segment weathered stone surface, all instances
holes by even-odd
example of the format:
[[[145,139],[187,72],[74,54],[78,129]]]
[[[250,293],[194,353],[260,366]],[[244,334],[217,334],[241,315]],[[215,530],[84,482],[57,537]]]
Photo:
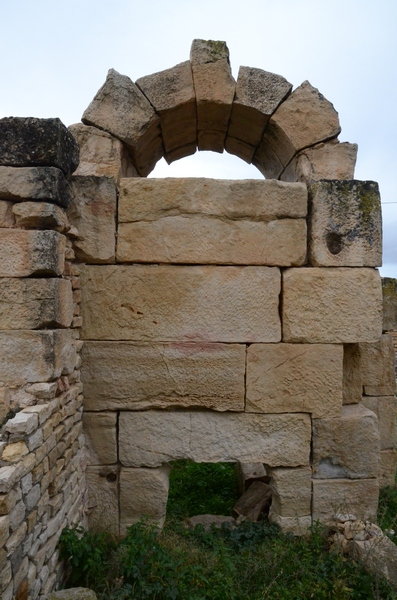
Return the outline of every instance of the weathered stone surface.
[[[2,258],[0,265],[0,277],[24,277],[34,275],[54,275],[58,276],[62,274],[64,267],[64,258],[66,243],[66,237],[54,231],[35,231],[0,228],[0,254]]]
[[[274,469],[269,469],[268,473],[271,478],[270,483],[272,494],[272,503],[269,515],[270,520],[275,515],[293,518],[310,515],[311,511],[311,468],[297,468],[293,469],[287,468],[276,468]]]
[[[279,526],[284,533],[289,533],[296,536],[300,536],[307,535],[309,529],[312,525],[312,516],[286,517],[282,517],[273,511],[272,514],[269,513],[269,520],[279,525]]]
[[[110,133],[125,143],[131,153],[134,164],[141,176],[145,176],[152,170],[157,161],[162,155],[162,142],[160,134],[159,119],[150,103],[137,86],[126,76],[119,74],[116,70],[110,69],[105,82],[83,114],[82,121],[87,125],[93,125]]]
[[[69,327],[73,318],[73,295],[70,281],[55,278],[29,279],[3,278],[0,287],[0,330],[15,329],[35,329],[65,327]]]
[[[157,220],[163,217],[190,216],[200,215],[216,218],[225,218],[236,221],[246,218],[253,221],[273,221],[279,219],[296,219],[305,218],[307,214],[307,187],[303,184],[288,184],[273,180],[218,180],[203,178],[183,178],[147,179],[129,178],[121,180],[118,219],[120,223]]]
[[[6,387],[0,386],[0,421],[1,423],[6,416],[8,412],[9,408],[9,395],[8,390]]]
[[[252,344],[247,348],[246,403],[247,412],[264,413],[308,412],[314,417],[337,417],[341,415],[342,401],[342,384],[343,350],[342,345],[304,344]]]
[[[76,353],[73,336],[71,330],[45,331],[0,331],[0,380],[6,385],[23,385],[27,383],[44,382],[72,372],[76,363]]]
[[[97,600],[97,597],[94,591],[87,588],[78,587],[80,588],[71,588],[50,593],[50,594],[44,597],[44,600]]]
[[[394,370],[395,354],[392,337],[388,334],[383,334],[378,341],[368,344],[360,344],[361,376],[364,394],[370,396],[388,396],[395,395],[396,387],[395,374]]]
[[[27,200],[33,200],[51,202],[58,204],[63,207],[69,206],[71,199],[69,185],[63,173],[60,169],[53,167],[14,167],[0,166],[0,198],[4,200],[16,201]]]
[[[66,214],[61,208],[53,204],[42,202],[21,202],[14,205],[12,210],[15,217],[15,223],[18,228],[33,229],[42,229],[46,230],[53,229],[61,233],[69,232],[70,226]]]
[[[223,525],[229,528],[234,528],[235,524],[235,519],[229,516],[206,514],[198,515],[192,517],[187,520],[187,524],[190,528],[194,529],[198,525],[202,526],[206,532],[211,532],[212,528],[220,529]]]
[[[59,167],[67,176],[77,168],[79,160],[79,150],[78,145],[69,131],[58,118],[41,119],[30,117],[26,118],[20,117],[7,117],[0,120],[0,164],[6,166],[22,167],[31,166],[40,166]]]
[[[383,330],[386,331],[393,330],[397,330],[397,279],[391,278],[382,278],[383,307]]]
[[[83,414],[83,421],[85,437],[86,442],[85,446],[87,454],[87,464],[92,465],[109,465],[117,463],[117,447],[116,432],[117,412],[109,412],[93,413],[85,411]]]
[[[307,465],[309,457],[311,432],[310,418],[307,414],[281,415],[230,414],[210,412],[180,412],[148,411],[131,413],[125,412],[120,413],[119,430],[119,458],[123,466],[140,466],[155,467],[174,459],[190,458],[196,462],[265,462],[271,466],[298,466]]]
[[[397,463],[397,454],[396,450],[382,450],[380,454],[379,485],[381,489],[388,486],[394,486],[395,482]]]
[[[8,201],[0,200],[0,228],[15,227],[15,218],[13,214],[13,203]]]
[[[119,468],[116,466],[86,466],[86,477],[88,492],[88,522],[90,530],[97,531],[106,531],[116,536],[119,536],[119,493],[118,489],[119,481]]]
[[[350,268],[306,268],[292,269],[283,271],[283,342],[338,343],[375,342],[381,335],[382,325],[381,286],[379,273],[375,269],[365,268],[356,269]]]
[[[12,463],[18,462],[25,456],[29,453],[29,449],[24,442],[17,442],[15,443],[10,443],[6,446],[1,454],[1,460]]]
[[[147,517],[161,528],[165,520],[169,486],[169,479],[170,465],[165,465],[159,468],[153,469],[142,468],[136,469],[121,468],[120,475],[120,535],[125,535],[128,527],[143,517]]]
[[[149,341],[275,342],[280,341],[280,321],[278,311],[278,297],[280,289],[280,274],[277,268],[264,267],[158,266],[87,266],[81,269],[82,293],[83,339],[95,339]]]
[[[232,76],[229,58],[229,52],[225,42],[195,39],[192,44],[190,58],[197,104],[198,150],[211,150],[223,153],[224,141],[228,126],[236,84]]]
[[[232,509],[232,514],[236,519],[240,517],[253,521],[257,521],[259,519],[260,515],[271,502],[272,493],[269,485],[260,481],[254,481],[239,499]]]
[[[242,463],[238,462],[236,466],[237,477],[241,493],[247,490],[250,485],[255,481],[262,481],[265,483],[269,483],[270,479],[267,475],[266,469],[262,463]]]
[[[387,396],[374,397],[364,396],[362,398],[362,402],[365,407],[376,414],[378,419],[378,423],[380,438],[380,450],[395,449],[397,441],[396,427],[397,405],[395,395],[389,397]]]
[[[253,153],[260,142],[266,125],[270,117],[281,103],[290,93],[292,85],[282,76],[255,68],[240,66],[238,76],[228,131],[228,136],[239,139],[252,146]]]
[[[333,479],[340,478],[363,479],[377,477],[379,466],[379,460],[380,442],[377,417],[375,413],[360,404],[344,405],[341,418],[313,419],[313,477],[320,479]]]
[[[244,411],[245,345],[177,342],[173,344],[158,344],[119,342],[85,342],[82,353],[82,379],[84,383],[85,410],[121,409],[136,410],[156,408],[200,406],[223,411],[227,410]]]
[[[323,179],[332,180],[350,180],[354,178],[354,172],[356,161],[358,148],[357,144],[352,144],[347,142],[341,143],[336,139],[327,142],[319,144],[313,147],[307,148],[296,155],[285,169],[281,176],[281,180],[286,181],[301,181],[309,184]]]
[[[118,262],[192,264],[293,266],[303,265],[306,258],[306,221],[302,219],[285,219],[268,222],[255,222],[247,220],[233,221],[225,218],[219,219],[203,216],[182,215],[173,217],[169,216],[148,222],[143,221],[119,225],[117,256]]]
[[[355,515],[358,519],[376,521],[377,515],[379,487],[377,479],[329,479],[323,480],[317,479],[313,479],[313,497],[312,514],[313,522],[318,521],[324,524],[335,525],[334,515],[337,513],[347,513]]]
[[[278,178],[284,169],[297,152],[305,148],[337,137],[340,131],[338,115],[333,106],[322,94],[306,80],[280,105],[270,119],[257,152],[254,157],[253,162],[262,173],[268,178]]]
[[[131,159],[125,146],[121,141],[105,131],[99,129],[95,127],[85,125],[82,123],[79,123],[69,126],[69,129],[79,144],[80,148],[80,163],[74,175],[87,176],[102,176],[113,177],[117,184],[121,177],[135,177],[139,175]]]
[[[197,146],[196,142],[184,146],[170,151],[164,154],[164,158],[168,165],[175,161],[185,157],[193,155],[197,151]]]
[[[228,153],[233,154],[237,156],[249,164],[251,163],[255,149],[254,147],[236,138],[227,135],[224,145],[225,149]]]
[[[333,180],[314,183],[310,188],[311,208],[309,220],[309,260],[312,265],[333,267],[344,266],[380,266],[382,262],[382,223],[380,197],[377,183],[369,181],[341,181]]]
[[[196,96],[193,81],[191,63],[187,61],[166,70],[138,79],[136,84],[148,99],[158,115],[160,115],[160,123],[165,151],[169,152],[192,143],[196,144],[197,135],[196,128],[197,115],[196,110]]]
[[[115,261],[116,227],[115,219],[116,217],[117,189],[113,180],[108,177],[84,176],[74,176],[71,183],[73,200],[68,212],[70,223],[76,227],[79,233],[79,238],[75,240],[73,246],[77,257],[80,261],[94,264],[111,263]]]
[[[359,344],[344,344],[343,349],[343,404],[352,404],[361,402],[362,392],[361,369]]]
[[[349,544],[350,548],[350,552],[353,559],[362,563],[367,570],[379,576],[383,576],[388,581],[395,587],[397,587],[397,548],[396,544],[384,535],[383,536],[375,537],[371,539],[362,541],[351,540]]]

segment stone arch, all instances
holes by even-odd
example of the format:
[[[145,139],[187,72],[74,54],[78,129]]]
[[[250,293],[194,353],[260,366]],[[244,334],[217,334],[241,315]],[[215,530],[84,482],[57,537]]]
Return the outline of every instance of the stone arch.
[[[353,179],[357,149],[355,144],[339,143],[338,136],[341,130],[337,113],[331,103],[306,80],[292,92],[292,85],[282,76],[256,68],[241,66],[236,83],[232,75],[226,42],[193,40],[189,60],[160,72],[140,78],[135,83],[128,77],[110,68],[106,80],[84,113],[82,121],[110,133],[124,143],[136,170],[136,176],[147,177],[162,156],[169,163],[195,153],[196,149],[220,152],[226,151],[237,156],[248,163],[253,163],[265,177],[287,181],[311,181],[321,179]]]

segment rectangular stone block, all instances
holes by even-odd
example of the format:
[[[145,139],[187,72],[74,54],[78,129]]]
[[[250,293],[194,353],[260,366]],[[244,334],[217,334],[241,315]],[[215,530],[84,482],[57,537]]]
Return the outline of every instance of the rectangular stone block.
[[[328,181],[324,180],[313,184],[310,188],[311,208],[309,219],[309,259],[311,264],[315,266],[341,267],[345,266],[356,267],[366,266],[371,267],[382,266],[382,223],[380,197],[378,184],[371,181],[340,181],[336,180]]]
[[[393,340],[391,334],[383,334],[379,340],[369,344],[360,344],[361,377],[364,394],[368,396],[387,396],[394,395],[396,390],[395,369],[395,351],[393,345]]]
[[[270,512],[282,517],[300,517],[310,515],[311,511],[311,468],[297,468],[293,469],[287,468],[276,468],[274,469],[268,469],[268,474],[271,478],[270,484],[272,492],[272,502]]]
[[[74,343],[73,333],[69,330],[48,330],[46,331],[0,331],[0,380],[6,385],[24,385],[28,383],[45,382],[72,372],[76,364],[76,351]]]
[[[357,519],[368,520],[376,522],[377,516],[379,485],[377,479],[362,479],[358,480],[346,479],[329,479],[325,480],[313,479],[313,505],[312,514],[313,522],[318,521],[326,525],[335,525],[334,515],[337,513],[350,514],[354,515]]]
[[[42,230],[53,229],[61,233],[66,233],[70,230],[70,226],[65,211],[57,205],[46,202],[34,202],[29,201],[25,202],[14,203],[13,212],[15,218],[16,227],[24,229],[37,229]]]
[[[58,276],[62,274],[64,269],[64,259],[66,243],[66,239],[64,235],[54,231],[39,231],[12,229],[5,229],[0,229],[0,254],[2,258],[0,265],[0,277],[25,277],[33,275],[53,275]]]
[[[64,175],[60,169],[53,167],[12,167],[0,166],[0,198],[6,200],[16,201],[31,200],[51,202],[67,208],[71,201],[69,185]]]
[[[343,349],[343,404],[351,404],[361,402],[362,394],[361,367],[360,358],[360,349],[358,344],[344,344]]]
[[[87,465],[109,465],[117,463],[117,445],[116,432],[117,412],[111,412],[91,413],[84,410],[83,417],[83,422],[85,437],[85,445],[87,461]]]
[[[314,418],[321,417],[340,417],[342,406],[342,373],[343,345],[305,344],[252,344],[247,348],[246,405],[246,412],[267,413],[306,412],[311,413]]]
[[[0,288],[0,330],[19,329],[38,329],[56,327],[69,327],[73,318],[73,295],[70,281],[56,278],[26,279],[2,278]]]
[[[380,438],[380,450],[395,449],[397,441],[396,427],[397,401],[394,395],[389,397],[385,396],[376,397],[362,396],[362,402],[364,406],[377,415]]]
[[[119,537],[119,493],[118,489],[119,481],[119,468],[115,465],[113,466],[86,466],[86,479],[88,491],[88,521],[89,529],[95,532],[104,531]]]
[[[276,268],[265,267],[159,266],[118,266],[86,266],[81,269],[82,295],[83,339],[104,340],[165,341],[256,342],[280,342],[280,320],[278,310],[278,299],[280,288],[280,271]]]
[[[138,222],[119,225],[117,261],[125,263],[152,263],[242,265],[297,266],[305,263],[306,253],[306,222],[303,218],[298,220],[286,219],[266,223],[247,221],[230,221],[198,216],[191,217],[183,215],[174,217],[168,217],[148,222]]]
[[[382,329],[382,302],[380,277],[377,270],[368,268],[305,268],[295,269],[291,268],[283,271],[283,300],[282,307],[283,341],[297,343],[342,343],[375,342],[380,338]]]
[[[225,218],[234,221],[246,220],[270,222],[279,219],[294,219],[305,218],[307,214],[307,187],[300,183],[284,183],[274,180],[222,180],[203,178],[155,178],[151,179],[127,178],[121,180],[118,219],[119,223],[130,223],[140,221],[154,221],[164,217],[189,216],[199,215],[214,218]]]
[[[397,330],[397,279],[393,278],[382,278],[383,307],[383,331]],[[1,208],[0,213],[1,215]],[[1,216],[0,221],[1,223]]]
[[[110,177],[76,176],[71,179],[71,185],[73,197],[72,203],[67,213],[71,224],[77,228],[79,236],[74,242],[73,247],[77,258],[82,262],[98,264],[105,263],[111,263],[115,261],[116,234],[116,214],[117,190],[114,182]]]
[[[311,430],[310,417],[306,414],[261,415],[206,412],[180,412],[148,411],[131,413],[125,412],[120,413],[119,430],[119,458],[123,466],[140,467],[155,467],[175,459],[191,459],[197,462],[260,462],[272,466],[307,466],[309,461]]]
[[[110,409],[137,410],[156,408],[199,406],[223,411],[227,410],[244,411],[245,345],[177,342],[173,344],[159,344],[119,342],[84,342],[82,354],[82,380],[84,384],[85,409],[94,411]]]
[[[169,479],[170,465],[163,465],[162,467],[151,469],[144,468],[134,469],[122,467],[120,471],[120,535],[126,535],[128,527],[145,517],[158,526],[162,527],[165,520],[169,486]]]
[[[0,228],[15,227],[15,219],[13,213],[13,207],[14,203],[2,200],[0,200]]]
[[[360,404],[344,405],[340,418],[313,419],[313,477],[321,479],[335,479],[339,478],[364,479],[377,477],[379,466],[380,441],[377,417],[374,413]]]
[[[397,454],[396,450],[381,450],[380,455],[379,485],[381,489],[388,486],[394,486],[396,482]]]

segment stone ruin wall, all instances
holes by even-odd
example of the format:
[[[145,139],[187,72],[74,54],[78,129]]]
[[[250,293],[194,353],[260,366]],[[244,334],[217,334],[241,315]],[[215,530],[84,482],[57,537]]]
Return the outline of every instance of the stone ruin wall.
[[[165,516],[170,461],[181,457],[203,462],[235,461],[265,464],[270,475],[273,497],[270,518],[286,529],[302,534],[315,519],[327,523],[341,509],[375,521],[379,487],[394,482],[396,462],[394,350],[391,335],[382,334],[382,294],[378,267],[381,260],[381,216],[377,184],[353,180],[357,146],[337,141],[340,128],[336,111],[307,81],[295,90],[283,77],[242,66],[236,83],[232,78],[225,44],[194,41],[190,61],[134,82],[112,70],[78,125],[69,128],[80,147],[80,165],[74,140],[58,120],[2,119],[0,125],[0,246],[4,248],[0,272],[0,390],[4,422],[0,447],[0,586],[3,599],[43,597],[61,581],[63,572],[56,547],[62,527],[79,522],[123,534],[127,526],[146,513],[161,524]],[[255,165],[269,180],[145,179],[162,155],[169,162],[193,153],[197,149],[230,152]],[[397,330],[395,315],[383,324],[384,331]]]

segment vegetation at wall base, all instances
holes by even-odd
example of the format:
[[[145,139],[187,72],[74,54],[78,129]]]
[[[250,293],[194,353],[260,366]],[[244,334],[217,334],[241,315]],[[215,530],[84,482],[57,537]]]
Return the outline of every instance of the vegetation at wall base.
[[[227,526],[207,532],[199,525],[192,529],[186,528],[183,518],[192,513],[181,495],[185,491],[203,507],[202,513],[212,511],[207,509],[229,501],[217,487],[216,480],[223,481],[233,472],[215,468],[209,471],[204,466],[201,476],[208,481],[202,484],[200,493],[194,493],[193,480],[200,476],[200,465],[189,465],[184,473],[184,464],[178,463],[171,482],[170,501],[166,525],[161,533],[146,519],[131,526],[125,538],[117,540],[109,534],[86,532],[81,528],[65,529],[61,538],[61,553],[68,561],[70,568],[68,587],[81,586],[94,588],[100,600],[383,600],[397,600],[397,593],[384,581],[366,572],[362,566],[336,552],[329,552],[325,530],[317,523],[308,536],[299,537],[283,534],[277,526],[265,520],[255,523],[247,521],[232,529]],[[390,498],[397,502],[397,491],[393,488],[383,494],[380,505],[386,516]],[[231,504],[235,502],[233,476],[229,489]],[[215,498],[201,491],[205,488],[206,492],[212,488]]]

